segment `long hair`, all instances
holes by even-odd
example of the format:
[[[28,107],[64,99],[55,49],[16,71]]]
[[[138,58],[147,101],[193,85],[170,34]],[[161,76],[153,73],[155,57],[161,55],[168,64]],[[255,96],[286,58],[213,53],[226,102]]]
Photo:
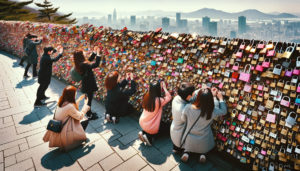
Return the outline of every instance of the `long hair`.
[[[182,82],[179,88],[178,87],[177,93],[183,100],[187,101],[186,98],[190,95],[192,95],[195,89],[195,88],[191,83],[187,82],[183,82],[183,84]]]
[[[78,111],[78,106],[77,106],[75,98],[77,89],[73,86],[69,85],[70,86],[65,87],[63,91],[62,95],[59,99],[58,104],[59,107],[62,107],[63,103],[66,102],[73,103]]]
[[[78,73],[83,74],[83,71],[81,67],[80,67],[82,63],[86,61],[86,60],[85,58],[82,50],[77,50],[73,53],[73,57],[75,65],[75,69]]]
[[[201,89],[198,94],[197,97],[196,101],[192,104],[194,105],[198,108],[196,109],[200,109],[200,117],[205,117],[206,115],[206,120],[207,120],[211,119],[214,108],[214,102],[213,95],[210,89]]]
[[[117,86],[118,78],[119,75],[117,71],[114,71],[110,73],[106,76],[105,83],[105,87],[107,90],[111,90]]]
[[[155,106],[156,98],[160,98],[161,96],[161,89],[160,82],[154,81],[156,82],[150,83],[150,87],[148,92],[145,95],[143,99],[142,105],[143,109],[148,110],[146,111],[153,112],[155,110]],[[161,103],[159,99],[159,107],[161,107]]]

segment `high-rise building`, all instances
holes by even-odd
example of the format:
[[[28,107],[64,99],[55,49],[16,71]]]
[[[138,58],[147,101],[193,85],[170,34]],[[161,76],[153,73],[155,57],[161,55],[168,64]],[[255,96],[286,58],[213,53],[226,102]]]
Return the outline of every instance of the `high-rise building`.
[[[217,22],[210,22],[208,26],[208,30],[210,35],[213,36],[217,36]]]
[[[180,27],[181,25],[181,13],[176,13],[176,23],[177,27]]]
[[[113,14],[113,22],[116,23],[117,21],[117,14],[116,9],[114,9]]]
[[[236,31],[230,31],[230,38],[236,38]]]
[[[125,19],[121,19],[121,25],[124,26],[125,24]]]
[[[136,25],[136,16],[131,16],[130,18],[130,22],[132,26]]]
[[[208,31],[210,20],[210,18],[206,16],[202,18],[202,26],[205,31]]]
[[[246,17],[244,16],[239,16],[238,19],[238,30],[239,34],[247,33],[246,32]]]
[[[181,26],[182,28],[186,28],[188,24],[188,23],[187,19],[183,19],[182,21],[181,19]]]
[[[110,24],[112,21],[112,15],[110,14],[108,14],[108,23]]]
[[[164,29],[169,27],[170,23],[170,18],[166,17],[162,18],[162,26]]]

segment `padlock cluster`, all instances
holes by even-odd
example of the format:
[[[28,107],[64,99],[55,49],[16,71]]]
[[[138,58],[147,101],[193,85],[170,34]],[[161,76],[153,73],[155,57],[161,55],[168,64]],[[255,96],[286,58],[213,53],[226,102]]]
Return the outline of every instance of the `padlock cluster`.
[[[217,87],[224,92],[229,110],[229,114],[221,119],[214,121],[213,128],[218,149],[232,155],[243,163],[251,164],[252,169],[274,168],[278,170],[291,169],[300,170],[300,135],[299,131],[300,113],[300,83],[299,79],[300,71],[300,44],[282,42],[262,41],[239,39],[233,39],[186,34],[155,32],[136,32],[130,31],[125,28],[121,30],[115,30],[103,27],[98,28],[91,25],[73,26],[56,25],[39,23],[9,22],[0,21],[0,42],[1,48],[19,56],[23,56],[22,39],[26,33],[30,32],[44,37],[40,52],[44,45],[50,44],[55,45],[62,44],[65,50],[63,59],[56,63],[53,69],[55,76],[76,86],[80,84],[72,81],[69,72],[73,65],[72,54],[76,49],[81,49],[90,54],[94,46],[102,46],[104,53],[103,60],[95,72],[99,89],[96,94],[97,100],[104,100],[106,94],[103,81],[108,72],[121,69],[126,65],[127,69],[137,74],[138,92],[129,100],[137,110],[141,110],[141,101],[143,96],[147,91],[149,80],[156,79],[164,79],[168,88],[174,96],[176,89],[181,82],[188,81],[197,86],[203,83],[210,87]],[[164,109],[162,121],[167,122],[172,122],[171,107],[169,103]]]

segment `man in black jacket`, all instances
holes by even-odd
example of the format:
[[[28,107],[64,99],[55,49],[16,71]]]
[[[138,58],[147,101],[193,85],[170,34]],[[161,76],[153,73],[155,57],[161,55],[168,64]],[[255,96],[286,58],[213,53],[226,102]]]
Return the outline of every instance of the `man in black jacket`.
[[[42,37],[38,37],[35,35],[30,35],[28,38],[27,42],[26,53],[28,55],[26,59],[27,61],[27,65],[25,69],[24,76],[24,78],[28,78],[29,76],[27,74],[29,69],[32,64],[33,66],[32,68],[33,72],[33,77],[36,77],[37,75],[36,66],[37,68],[38,58],[38,54],[36,48],[36,46],[41,44],[42,42]]]
[[[62,56],[63,51],[63,47],[61,46],[57,47],[59,54],[57,57],[53,58],[49,57],[54,53],[56,53],[56,49],[55,49],[52,47],[45,47],[44,49],[44,53],[41,58],[40,63],[40,69],[38,73],[38,83],[40,84],[38,89],[37,92],[37,98],[34,104],[35,107],[46,105],[42,100],[46,100],[50,98],[45,96],[45,92],[49,85],[51,80],[52,72],[52,66],[53,62],[55,62],[59,60]]]
[[[28,42],[28,38],[31,37],[31,34],[29,33],[24,37],[23,42],[23,49],[24,55],[20,61],[19,65],[22,66],[24,66],[23,63],[26,59],[28,55],[26,53],[26,49]]]

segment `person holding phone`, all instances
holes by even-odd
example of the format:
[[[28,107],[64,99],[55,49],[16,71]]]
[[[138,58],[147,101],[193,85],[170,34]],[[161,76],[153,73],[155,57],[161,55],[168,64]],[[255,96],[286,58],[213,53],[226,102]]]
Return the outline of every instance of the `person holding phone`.
[[[192,104],[187,104],[183,111],[181,118],[187,125],[181,140],[181,146],[184,150],[184,153],[181,158],[182,162],[187,162],[189,158],[189,153],[195,153],[200,154],[199,161],[202,163],[206,161],[206,153],[213,149],[215,145],[214,138],[210,125],[212,124],[214,118],[227,114],[227,107],[224,101],[223,97],[222,92],[215,88],[209,89],[211,88],[201,88],[197,95],[196,101]],[[214,95],[219,99],[219,106],[215,106]]]
[[[82,77],[81,85],[82,85],[81,91],[87,95],[88,99],[88,105],[91,106],[94,93],[94,92],[98,90],[97,84],[96,81],[94,74],[93,69],[98,67],[100,63],[102,53],[101,49],[97,46],[95,46],[91,55],[87,60],[82,50],[76,50],[73,54],[74,61],[76,70]],[[91,109],[87,112],[87,117],[88,115],[89,119],[94,120],[98,119],[97,113],[94,112],[93,113]]]
[[[162,113],[163,106],[164,106],[172,99],[171,95],[167,89],[164,81],[158,82],[159,81],[154,81],[150,83],[150,87],[148,92],[145,95],[142,103],[143,111],[140,117],[139,122],[140,125],[142,129],[143,130],[138,133],[139,139],[143,142],[144,142],[149,146],[151,146],[153,141],[154,136],[156,136],[159,132]],[[161,92],[161,87],[162,87],[166,97],[162,97]]]
[[[133,106],[127,101],[129,101],[129,97],[133,95],[136,91],[136,82],[134,81],[134,77],[133,73],[126,73],[126,78],[122,78],[117,71],[115,71],[110,73],[106,76],[105,83],[105,87],[107,90],[107,95],[105,99],[105,110],[106,108],[105,117],[108,122],[118,123],[119,119],[121,116],[125,116],[133,112]],[[125,89],[126,85],[130,82],[130,89]]]
[[[58,45],[57,50],[52,47],[53,46],[48,46],[44,48],[44,52],[41,58],[40,63],[40,69],[38,73],[38,83],[40,84],[37,91],[36,100],[34,104],[35,107],[43,106],[47,104],[43,102],[42,101],[42,100],[46,100],[50,98],[45,95],[45,92],[47,89],[51,81],[52,71],[52,64],[57,61],[62,57],[63,51],[63,47]],[[51,58],[51,55],[57,52],[58,49],[58,56],[54,58]]]
[[[79,121],[83,120],[86,113],[90,108],[88,104],[88,99],[86,95],[80,96],[77,101],[75,98],[77,93],[77,89],[73,86],[69,86],[65,87],[63,91],[62,95],[59,99],[55,113],[53,119],[61,121],[64,125],[61,132],[59,133],[54,132],[47,130],[43,138],[44,142],[49,142],[49,147],[59,147],[61,150],[66,151],[70,150],[82,144],[82,142],[86,141],[87,139],[84,129]],[[79,107],[80,100],[84,99],[84,103],[83,107],[80,112]]]
[[[24,76],[24,78],[28,78],[29,76],[27,74],[30,67],[32,64],[33,77],[37,77],[37,69],[36,69],[38,61],[38,54],[36,48],[36,46],[41,44],[43,39],[42,37],[38,37],[35,35],[32,35],[28,36],[28,37],[26,49],[26,54],[28,55],[26,59],[27,59],[27,65],[25,69]]]

